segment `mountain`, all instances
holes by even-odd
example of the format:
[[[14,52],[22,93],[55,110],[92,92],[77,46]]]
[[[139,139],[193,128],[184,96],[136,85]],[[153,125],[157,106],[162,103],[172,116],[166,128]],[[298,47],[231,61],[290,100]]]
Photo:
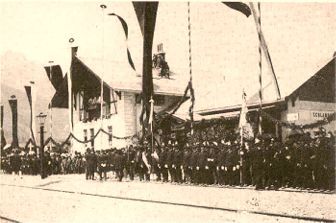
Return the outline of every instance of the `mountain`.
[[[43,65],[29,60],[21,54],[13,52],[7,52],[2,55],[0,60],[1,64],[1,104],[4,105],[4,133],[8,144],[12,142],[12,115],[8,101],[11,95],[15,95],[18,101],[18,130],[19,144],[24,145],[30,137],[30,111],[28,99],[25,91],[24,86],[29,84],[30,81],[35,81],[36,96],[35,110],[37,114],[42,112],[48,115],[45,124],[46,138],[50,136],[50,123],[48,107],[49,102],[54,93],[54,90],[51,85],[44,70]],[[59,141],[65,138],[69,132],[68,128],[67,113],[66,109],[53,109],[52,115],[53,117],[53,138]],[[39,135],[35,136],[38,141]],[[38,123],[35,124],[38,128]]]

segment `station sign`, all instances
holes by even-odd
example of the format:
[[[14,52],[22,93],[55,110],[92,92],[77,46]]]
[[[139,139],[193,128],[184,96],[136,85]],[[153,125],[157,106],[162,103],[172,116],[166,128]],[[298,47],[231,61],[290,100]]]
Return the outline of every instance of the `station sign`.
[[[311,111],[311,118],[314,120],[322,120],[327,118],[331,115],[334,114],[334,111]]]

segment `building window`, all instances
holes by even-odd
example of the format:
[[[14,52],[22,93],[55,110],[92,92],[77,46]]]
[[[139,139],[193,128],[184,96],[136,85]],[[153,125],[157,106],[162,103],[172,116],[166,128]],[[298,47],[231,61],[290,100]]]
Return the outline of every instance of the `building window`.
[[[83,131],[84,139],[84,141],[87,141],[88,137],[87,139],[87,130],[85,128]]]
[[[162,106],[163,105],[165,101],[165,97],[162,95],[155,95],[154,98],[154,105],[157,106]]]
[[[90,131],[91,147],[94,147],[94,138],[93,140],[94,136],[94,128],[91,128]]]
[[[108,138],[109,146],[112,146],[112,138],[113,140],[112,133],[113,135],[112,130],[112,126],[108,126],[108,131],[109,135]]]
[[[141,95],[140,94],[136,94],[135,98],[136,97],[135,101],[136,99],[136,104],[141,104]]]
[[[291,100],[292,104],[292,107],[295,107],[295,104],[296,98],[292,98]]]

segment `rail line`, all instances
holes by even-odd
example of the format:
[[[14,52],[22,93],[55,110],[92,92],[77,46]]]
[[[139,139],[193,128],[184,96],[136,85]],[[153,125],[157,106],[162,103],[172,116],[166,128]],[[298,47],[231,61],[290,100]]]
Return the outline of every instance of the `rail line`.
[[[124,200],[138,202],[142,202],[158,204],[169,205],[197,208],[214,210],[230,212],[239,213],[243,213],[261,215],[273,217],[292,219],[308,221],[313,222],[328,222],[326,223],[336,222],[336,219],[332,219],[313,217],[292,215],[277,213],[258,211],[245,210],[226,208],[210,206],[190,204],[156,200],[152,200],[139,198],[135,198],[118,196],[108,195],[97,194],[82,192],[78,192],[67,190],[54,189],[38,187],[27,186],[8,184],[3,184],[2,182],[1,186],[7,186],[24,188],[38,190],[42,190],[46,191],[64,193],[81,195],[113,199]],[[6,219],[3,217],[5,221],[6,220],[13,222],[19,222],[11,219]],[[0,215],[0,219],[2,218]]]

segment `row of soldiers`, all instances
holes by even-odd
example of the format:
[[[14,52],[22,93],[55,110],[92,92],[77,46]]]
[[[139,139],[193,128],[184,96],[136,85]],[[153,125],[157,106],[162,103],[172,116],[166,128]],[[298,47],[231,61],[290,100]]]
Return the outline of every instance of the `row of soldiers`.
[[[93,179],[95,170],[99,173],[100,179],[106,179],[106,172],[115,171],[117,178],[121,181],[124,175],[128,176],[131,181],[138,175],[140,180],[150,180],[151,174],[156,175],[156,180],[166,182],[201,184],[240,185],[254,185],[257,189],[287,187],[328,189],[333,190],[335,186],[335,149],[332,137],[322,137],[314,139],[305,137],[298,137],[282,143],[274,139],[258,139],[252,142],[246,142],[242,145],[237,140],[231,141],[205,141],[180,145],[175,141],[170,141],[166,144],[162,144],[153,148],[146,142],[140,146],[131,146],[127,149],[100,151],[88,150],[85,156],[87,163],[87,179]]]
[[[234,185],[254,185],[257,189],[286,187],[313,188],[334,190],[335,184],[335,153],[334,138],[329,136],[314,138],[305,135],[293,138],[283,143],[272,138],[258,138],[254,141],[249,141],[242,144],[236,140],[220,140],[188,142],[183,144],[173,140],[161,144],[152,148],[146,141],[141,145],[128,147],[120,150],[116,149],[97,151],[89,148],[84,155],[76,152],[75,156],[45,153],[44,165],[48,175],[55,174],[86,173],[86,179],[95,179],[95,173],[98,173],[100,179],[107,179],[108,172],[113,171],[120,182],[126,176],[132,181],[137,175],[140,180],[148,180],[154,175],[157,181],[180,183]],[[8,157],[8,162],[3,162],[2,168],[9,172],[21,171],[25,174],[38,174],[40,169],[39,158],[34,154],[23,154],[15,153]]]

